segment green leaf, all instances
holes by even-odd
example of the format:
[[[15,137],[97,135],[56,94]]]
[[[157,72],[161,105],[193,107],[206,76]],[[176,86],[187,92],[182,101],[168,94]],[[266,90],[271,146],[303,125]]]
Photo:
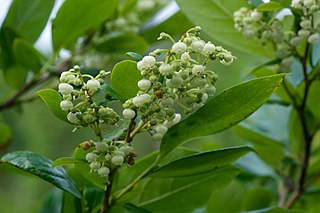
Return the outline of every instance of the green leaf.
[[[11,66],[5,68],[4,73],[4,77],[6,81],[9,86],[15,89],[19,89],[25,84],[27,75],[28,74],[28,70],[19,64],[18,64],[14,62]]]
[[[135,205],[131,203],[126,203],[122,206],[131,213],[152,213],[151,211],[144,209]]]
[[[127,52],[129,51],[133,52],[142,53],[146,51],[148,47],[148,44],[142,37],[132,33],[118,32],[114,32],[109,34],[101,41],[99,39],[99,42],[95,44],[95,48],[99,51],[104,53],[113,54],[118,54],[123,55]]]
[[[248,5],[245,0],[230,1],[220,0],[211,1],[213,0],[177,0],[178,5],[184,14],[192,21],[197,25],[201,26],[204,32],[216,41],[225,45],[229,45],[232,44],[232,48],[239,50],[239,51],[247,53],[251,55],[255,54],[256,55],[265,56],[269,55],[258,43],[252,40],[247,39],[239,32],[234,29],[233,14],[235,11],[244,6],[247,7]]]
[[[254,148],[261,159],[273,166],[277,168],[279,168],[279,167],[284,156],[284,147],[281,143],[270,138],[255,131],[240,125],[238,125],[233,128],[233,130],[237,133],[243,138],[250,141],[253,144]]]
[[[305,213],[305,211],[299,210],[291,210],[285,209],[278,207],[268,207],[270,208],[258,209],[257,210],[242,212],[245,213]]]
[[[19,0],[14,0],[11,5],[6,17],[3,23],[3,27],[9,27],[16,31],[20,36],[33,43],[37,40],[45,26],[51,13],[53,7],[55,2],[54,0],[35,0],[31,1]]]
[[[38,212],[36,213],[62,213],[63,203],[63,191],[58,189],[54,189],[45,195],[44,200]]]
[[[135,60],[133,61],[139,62],[137,61],[141,61],[143,57],[140,55],[134,52],[127,52],[126,55],[129,56]]]
[[[199,153],[182,158],[169,163],[157,169],[152,173],[152,177],[161,178],[180,177],[184,176],[195,175],[206,172],[213,171],[220,167],[225,166],[232,163],[247,153],[254,150],[249,147],[232,147],[218,150]]]
[[[219,171],[203,173],[193,176],[174,178],[152,178],[137,185],[133,191],[128,194],[135,193],[136,195],[132,200],[127,201],[152,212],[163,213],[192,212],[196,208],[200,207],[206,204],[212,192],[219,190],[231,182],[234,177],[239,173],[239,169],[232,166],[228,166],[219,169]],[[125,197],[123,197],[124,201]]]
[[[35,153],[28,151],[16,151],[4,155],[0,160],[0,163],[8,164],[25,171],[29,173],[33,174],[63,190],[68,192],[81,199],[81,195],[76,187],[75,183],[67,173],[63,167],[51,168],[52,161],[49,159]]]
[[[7,124],[0,122],[0,151],[1,149],[1,148],[5,148],[10,142],[12,137],[12,132],[10,128]]]
[[[283,74],[277,74],[279,75],[274,75],[251,80],[228,89],[210,101],[196,112],[183,121],[173,127],[164,135],[160,149],[161,155],[165,155],[170,152],[184,142],[192,138],[209,135],[220,132],[235,125],[246,118],[259,108],[262,104],[266,102],[272,93],[277,89],[285,75]]]
[[[105,84],[101,86],[101,88],[106,94],[110,96],[114,99],[118,100],[122,102],[125,102],[125,98],[123,97],[122,96],[122,95],[117,92],[111,87],[107,84]]]
[[[65,46],[72,42],[79,36],[83,34],[86,30],[98,28],[100,24],[111,16],[117,4],[117,0],[107,0],[109,1],[101,0],[65,0],[52,23],[52,32],[53,46],[55,50]]]
[[[259,11],[265,12],[266,11],[275,11],[283,9],[284,7],[283,5],[279,3],[274,1],[270,1],[270,2],[262,4],[261,3],[257,9]]]
[[[249,210],[260,209],[265,208],[270,206],[273,200],[274,196],[273,192],[269,189],[267,189],[261,186],[257,187],[255,187],[251,189],[247,190],[244,196],[244,204],[243,202],[244,208],[245,210]]]
[[[60,102],[62,101],[62,97],[61,96],[56,90],[50,89],[45,89],[37,92],[37,93],[46,104],[54,115],[58,118],[68,123],[70,123],[67,119],[67,111],[63,111],[60,106]]]
[[[72,157],[62,157],[57,159],[52,163],[51,167],[54,168],[58,166],[64,166],[70,164],[80,163],[84,163],[86,161],[82,160],[76,159]]]
[[[42,65],[41,60],[41,56],[39,52],[31,45],[25,40],[21,39],[17,39],[16,38],[13,44],[13,53],[16,60],[19,63],[24,67],[31,70],[35,73],[38,73],[41,69]]]
[[[127,60],[119,62],[115,65],[112,71],[111,77],[112,87],[116,92],[120,94],[126,99],[128,99],[136,96],[136,95],[139,90],[139,88],[137,84],[140,79],[142,78],[140,72],[137,68],[137,63],[133,61]]]
[[[103,202],[104,194],[104,190],[94,187],[86,187],[83,192],[83,196],[85,200],[85,207],[87,211],[88,212],[92,213],[96,213],[99,212],[100,207]],[[67,211],[66,213],[68,213]]]

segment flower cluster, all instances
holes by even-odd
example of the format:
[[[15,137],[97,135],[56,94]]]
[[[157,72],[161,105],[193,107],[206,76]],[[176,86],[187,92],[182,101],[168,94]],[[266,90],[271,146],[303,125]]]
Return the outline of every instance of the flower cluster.
[[[276,57],[281,60],[280,66],[280,70],[285,72],[290,69],[292,62],[292,55],[297,55],[297,48],[301,43],[306,42],[313,44],[319,41],[320,23],[318,14],[320,10],[320,0],[292,0],[291,4],[292,8],[291,9],[295,14],[299,14],[301,17],[299,20],[299,26],[292,27],[292,29],[287,30],[284,25],[283,19],[278,18],[278,11],[274,11],[271,16],[271,11],[264,12],[256,10],[258,9],[251,10],[247,8],[243,7],[234,13],[235,29],[242,32],[245,37],[250,38],[256,37],[263,45],[270,42],[276,47]],[[292,14],[286,14],[291,16]]]
[[[75,66],[74,68],[64,72],[61,74],[60,81],[58,88],[59,93],[61,94],[63,99],[60,103],[60,107],[64,110],[69,112],[66,118],[73,124],[80,126],[87,126],[93,124],[98,125],[103,123],[110,124],[115,124],[119,120],[119,116],[117,114],[113,109],[108,107],[101,104],[96,103],[93,99],[93,97],[99,89],[101,84],[103,84],[103,79],[108,73],[103,70],[95,77],[87,74],[81,74],[79,66]]]
[[[134,118],[139,115],[144,128],[152,133],[154,140],[159,141],[170,127],[179,122],[182,115],[176,112],[176,108],[180,107],[188,114],[203,105],[207,100],[209,96],[213,96],[216,90],[214,84],[218,79],[218,75],[205,67],[210,60],[218,59],[223,64],[231,64],[235,57],[221,46],[217,46],[210,42],[205,42],[199,37],[200,27],[196,27],[187,31],[178,42],[175,42],[171,36],[165,33],[161,33],[159,39],[170,39],[173,43],[170,49],[158,49],[152,52],[137,63],[137,69],[141,72],[142,78],[138,83],[139,90],[136,96],[126,101],[123,105],[123,116],[128,119]],[[156,58],[164,54],[163,61]]]
[[[92,172],[96,172],[102,177],[108,177],[109,173],[114,169],[118,168],[125,164],[132,165],[134,164],[134,158],[136,155],[134,150],[129,144],[124,141],[116,141],[106,140],[108,141],[96,142],[92,142],[96,148],[91,152],[86,155],[86,160],[90,163],[89,166]]]

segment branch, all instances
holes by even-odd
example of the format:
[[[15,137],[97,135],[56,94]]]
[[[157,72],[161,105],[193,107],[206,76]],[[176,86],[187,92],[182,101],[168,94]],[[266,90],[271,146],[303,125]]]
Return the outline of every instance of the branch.
[[[100,209],[100,213],[107,213],[107,212],[110,207],[109,199],[110,199],[112,183],[113,182],[113,178],[116,172],[116,169],[112,170],[111,170],[110,174],[108,176],[108,181],[106,185],[106,189],[105,191],[104,198],[101,210]]]

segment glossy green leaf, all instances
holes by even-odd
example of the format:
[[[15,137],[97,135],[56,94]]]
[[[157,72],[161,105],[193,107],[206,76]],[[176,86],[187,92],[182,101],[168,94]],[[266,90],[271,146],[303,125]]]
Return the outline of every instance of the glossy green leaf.
[[[163,213],[192,212],[196,208],[200,207],[206,204],[212,192],[219,190],[231,182],[234,177],[239,173],[239,169],[232,166],[226,166],[228,167],[221,168],[214,172],[209,172],[191,176],[176,178],[152,178],[145,181],[136,187],[134,191],[129,193],[136,193],[136,196],[130,202],[138,206],[146,209],[152,212]]]
[[[93,213],[98,213],[101,206],[103,202],[104,194],[104,190],[94,187],[86,187],[83,192],[83,196],[85,200],[85,208],[88,212]],[[68,213],[67,211],[66,213]]]
[[[135,59],[133,60],[137,62],[141,60],[142,60],[143,57],[137,53],[133,52],[127,52],[126,55],[132,57],[130,58]]]
[[[131,213],[152,213],[151,211],[144,209],[135,205],[131,203],[126,203],[122,206]]]
[[[69,123],[69,121],[67,119],[67,111],[63,111],[60,106],[60,102],[62,101],[62,97],[61,96],[56,90],[50,89],[45,89],[37,92],[37,93],[46,104],[54,115],[58,118],[64,121]]]
[[[127,52],[136,52],[141,54],[145,51],[146,51],[148,47],[148,43],[140,36],[132,33],[123,33],[116,32],[109,34],[101,41],[95,44],[95,48],[99,51],[104,53],[113,54],[118,54],[123,55]]]
[[[58,166],[64,166],[69,164],[82,163],[86,162],[86,161],[78,159],[76,159],[72,157],[62,157],[57,159],[52,163],[51,167],[54,168]]]
[[[258,43],[252,40],[247,39],[239,32],[234,29],[233,14],[235,11],[244,6],[247,7],[248,5],[245,0],[232,1],[234,0],[214,0],[216,1],[208,0],[177,0],[178,5],[184,14],[195,24],[201,26],[201,27],[205,33],[215,40],[225,45],[229,45],[232,44],[232,48],[239,50],[246,53],[265,56],[268,55]]]
[[[210,101],[196,112],[183,121],[169,129],[163,138],[160,149],[161,155],[165,155],[170,152],[182,143],[192,138],[213,134],[222,131],[235,125],[246,118],[259,108],[262,104],[266,102],[272,93],[277,89],[285,75],[281,74],[274,75],[251,80],[228,89]]]
[[[279,3],[274,1],[270,1],[270,2],[259,5],[260,6],[256,9],[259,11],[265,12],[266,11],[274,11],[283,9],[284,7],[283,5]]]
[[[101,177],[98,173],[94,172],[91,173],[90,171],[89,164],[86,159],[85,157],[87,153],[92,152],[94,148],[92,144],[88,142],[84,142],[78,146],[75,150],[73,154],[73,158],[81,160],[83,160],[83,163],[78,163],[74,165],[74,169],[85,179],[95,186],[100,188],[104,190],[105,188],[106,178]]]
[[[244,155],[253,150],[252,148],[248,147],[233,147],[217,150],[199,153],[182,158],[169,163],[157,169],[152,173],[152,177],[161,178],[180,177],[200,174],[206,172],[213,171],[220,167],[225,166],[232,163]]]
[[[58,49],[67,45],[75,40],[79,36],[83,34],[86,30],[98,28],[100,24],[111,16],[117,4],[117,0],[107,0],[109,1],[101,0],[65,0],[52,23],[52,36],[54,49]]]
[[[237,133],[243,138],[250,141],[253,145],[255,150],[256,150],[259,157],[266,162],[273,166],[277,168],[279,167],[284,156],[284,147],[281,143],[270,138],[255,131],[240,125],[238,125],[233,128],[233,130]]]
[[[268,207],[270,208],[258,209],[257,210],[242,212],[245,213],[306,213],[305,211],[301,210],[291,210],[285,209],[278,207]]]
[[[33,174],[63,190],[68,192],[79,198],[82,197],[76,186],[74,182],[64,169],[63,167],[51,168],[52,161],[49,159],[35,153],[28,151],[16,151],[4,155],[0,160],[0,163],[8,164],[25,171],[29,173]]]
[[[31,70],[35,73],[39,72],[42,66],[40,53],[30,44],[26,41],[22,39],[15,39],[15,40],[13,44],[13,53],[16,60],[16,61],[24,67]]]
[[[54,0],[35,0],[31,1],[19,0],[14,0],[11,5],[5,20],[4,19],[3,27],[9,27],[13,29],[21,36],[27,40],[33,43],[37,40],[45,26],[51,13],[53,7],[55,2]]]
[[[137,84],[141,77],[140,71],[137,68],[137,63],[133,61],[127,60],[119,62],[115,65],[112,71],[111,77],[112,87],[116,92],[120,94],[126,99],[133,98],[131,97],[137,96],[136,95],[139,90],[139,88]]]
[[[10,142],[12,137],[12,132],[10,128],[7,124],[0,122],[0,151],[1,149],[1,148],[5,148]]]

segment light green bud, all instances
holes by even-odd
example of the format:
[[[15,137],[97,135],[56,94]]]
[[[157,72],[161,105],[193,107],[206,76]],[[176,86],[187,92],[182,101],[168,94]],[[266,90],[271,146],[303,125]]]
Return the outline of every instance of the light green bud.
[[[98,156],[97,154],[93,153],[90,153],[86,154],[86,159],[88,162],[92,162],[96,160],[97,160]]]
[[[97,170],[97,171],[100,176],[104,177],[108,177],[109,173],[110,173],[110,169],[107,167],[102,167]]]
[[[101,166],[101,163],[97,161],[94,161],[90,163],[89,167],[94,171],[98,170]]]
[[[124,157],[120,155],[116,155],[112,157],[111,162],[114,166],[121,166],[124,162]]]
[[[108,151],[109,145],[107,143],[103,142],[96,142],[95,145],[96,149],[101,152],[105,152]]]

